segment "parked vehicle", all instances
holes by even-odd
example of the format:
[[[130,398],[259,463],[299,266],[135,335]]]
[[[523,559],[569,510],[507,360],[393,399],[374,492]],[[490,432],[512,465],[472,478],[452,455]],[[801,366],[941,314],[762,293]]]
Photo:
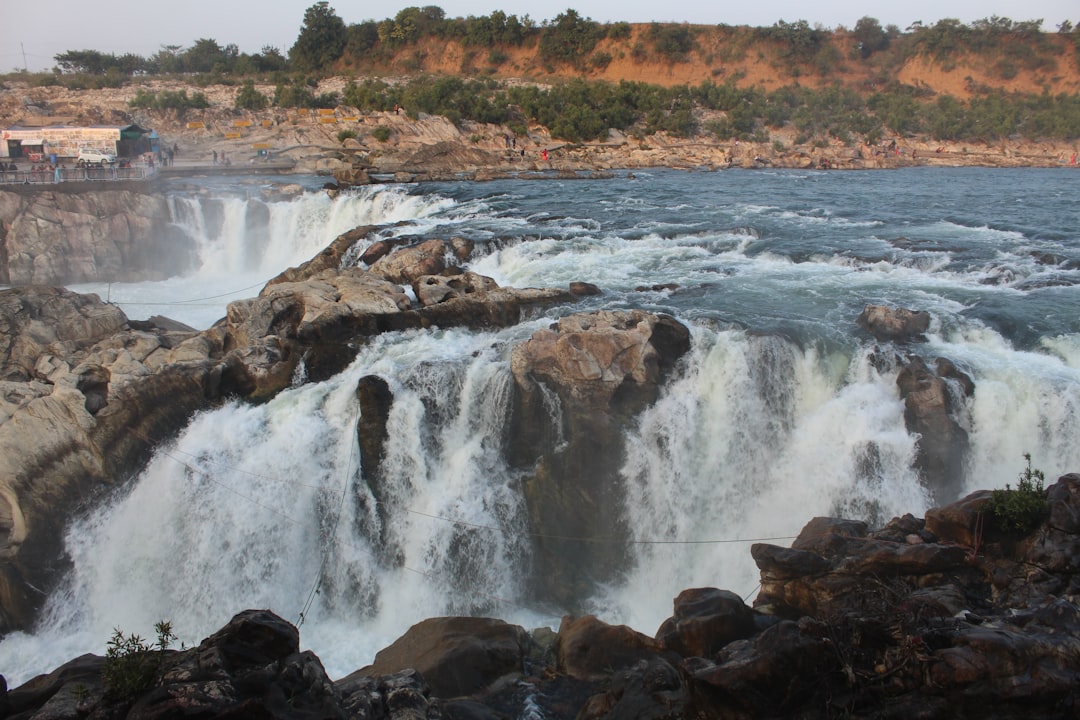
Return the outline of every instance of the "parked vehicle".
[[[80,162],[112,164],[116,162],[116,157],[114,154],[102,152],[96,149],[84,148],[79,150],[77,160]]]

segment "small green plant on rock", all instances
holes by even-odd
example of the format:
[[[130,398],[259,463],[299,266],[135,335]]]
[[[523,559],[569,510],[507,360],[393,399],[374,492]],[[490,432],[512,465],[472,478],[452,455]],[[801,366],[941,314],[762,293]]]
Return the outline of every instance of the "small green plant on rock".
[[[387,126],[379,125],[372,129],[371,134],[374,139],[380,142],[386,142],[390,137],[393,131]]]
[[[135,634],[126,635],[117,627],[107,644],[106,658],[102,673],[106,693],[123,701],[132,701],[151,687],[161,667],[164,653],[176,638],[170,622],[161,621],[155,625],[157,640],[155,644],[149,645],[139,636]]]
[[[1003,489],[993,490],[988,508],[999,528],[1011,533],[1027,534],[1036,528],[1049,512],[1049,505],[1044,492],[1045,475],[1040,469],[1032,468],[1031,453],[1025,453],[1026,467],[1018,476],[1018,486],[1014,490],[1009,484]]]

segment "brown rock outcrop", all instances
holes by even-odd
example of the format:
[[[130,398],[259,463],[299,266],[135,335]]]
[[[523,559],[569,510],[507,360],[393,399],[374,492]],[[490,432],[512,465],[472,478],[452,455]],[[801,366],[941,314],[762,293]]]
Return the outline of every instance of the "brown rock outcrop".
[[[662,624],[656,635],[656,640],[665,648],[682,656],[710,658],[731,642],[749,637],[756,631],[753,613],[735,593],[714,588],[697,588],[682,591],[674,600],[674,615]]]
[[[499,287],[492,278],[469,272],[459,274],[447,275],[429,275],[421,277],[414,281],[412,287],[415,294],[421,305],[428,306],[437,304],[452,298],[457,298],[493,290]]]
[[[913,311],[909,309],[875,305],[870,305],[865,307],[857,320],[858,324],[880,341],[888,341],[913,342],[923,339],[923,334],[928,330],[930,322],[930,314],[924,311]]]
[[[391,282],[408,285],[426,275],[437,275],[447,268],[446,257],[448,253],[448,244],[442,239],[431,239],[414,246],[397,248],[391,253],[377,260],[370,268],[373,273]]]
[[[689,330],[671,317],[638,311],[603,311],[564,317],[550,328],[537,331],[530,340],[514,348],[510,359],[516,390],[507,451],[510,461],[531,471],[525,480],[525,494],[532,528],[537,534],[537,593],[554,595],[561,603],[586,596],[592,584],[613,576],[624,562],[618,539],[625,536],[619,470],[624,451],[622,431],[630,418],[656,400],[661,382],[690,347]],[[602,527],[606,543],[583,543],[578,539],[595,537]]]
[[[630,667],[642,660],[648,660],[664,653],[660,643],[624,625],[610,625],[590,615],[579,617],[565,616],[561,622],[555,647],[556,666],[558,671],[572,677],[584,680],[595,680],[607,677],[613,671]]]

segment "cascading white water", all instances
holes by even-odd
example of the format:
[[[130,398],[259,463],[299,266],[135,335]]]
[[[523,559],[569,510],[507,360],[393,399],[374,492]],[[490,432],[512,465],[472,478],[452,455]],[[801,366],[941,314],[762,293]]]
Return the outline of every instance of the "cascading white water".
[[[526,609],[519,585],[530,558],[521,502],[500,453],[510,385],[506,341],[462,331],[388,334],[374,340],[349,369],[329,381],[287,390],[262,406],[235,404],[198,415],[176,441],[162,447],[130,491],[74,524],[66,540],[74,567],[63,590],[52,596],[37,635],[13,634],[0,645],[0,659],[19,657],[22,670],[7,676],[15,683],[76,653],[99,651],[114,627],[146,635],[159,619],[168,619],[185,642],[192,645],[246,607],[267,607],[302,627],[305,646],[316,649],[330,673],[341,675],[370,662],[376,652],[424,617],[449,614],[490,614],[534,625],[554,622]],[[361,480],[356,435],[356,380],[369,373],[388,378],[394,397],[379,500]]]
[[[163,315],[203,330],[225,315],[228,302],[255,295],[268,280],[287,267],[299,265],[315,256],[342,233],[366,225],[391,226],[399,221],[412,220],[411,231],[421,229],[425,220],[453,203],[440,196],[413,195],[399,186],[366,186],[332,197],[325,192],[306,192],[290,200],[265,201],[258,197],[228,196],[211,197],[174,195],[169,197],[173,226],[194,244],[198,260],[194,269],[159,282],[121,283],[89,283],[70,286],[78,292],[93,293],[121,306],[130,319],[144,319],[153,315]]]
[[[736,331],[721,332],[699,331],[685,374],[665,388],[662,398],[640,417],[638,429],[627,438],[627,514],[637,547],[629,576],[598,599],[598,610],[651,634],[671,612],[671,600],[682,588],[711,586],[730,589],[750,600],[757,585],[757,573],[749,552],[751,541],[763,540],[786,546],[812,515],[838,515],[884,521],[893,514],[924,509],[928,499],[912,467],[915,440],[905,431],[902,406],[895,389],[895,375],[881,376],[863,355],[825,357],[775,336],[757,337]]]
[[[604,618],[651,634],[671,610],[671,598],[689,586],[718,585],[751,599],[758,582],[747,539],[776,537],[782,546],[814,515],[839,514],[881,522],[896,514],[923,512],[929,500],[912,467],[917,440],[906,431],[894,371],[880,370],[872,347],[850,329],[861,307],[870,300],[927,308],[936,318],[926,343],[899,351],[950,358],[977,383],[959,418],[971,438],[968,490],[1014,484],[1026,451],[1052,479],[1080,467],[1080,334],[1041,337],[1037,350],[1020,350],[971,312],[984,300],[1006,303],[1023,292],[982,282],[990,273],[965,266],[940,248],[894,251],[875,222],[851,229],[851,245],[870,249],[850,256],[817,248],[836,233],[813,237],[810,249],[783,249],[783,241],[810,231],[716,231],[757,221],[740,215],[728,221],[689,218],[709,229],[673,238],[652,231],[608,232],[570,218],[558,224],[570,237],[495,243],[500,248],[471,266],[508,284],[549,287],[584,278],[605,288],[592,307],[651,306],[674,314],[693,329],[694,349],[627,437],[626,508],[634,543],[626,577],[582,600]],[[168,619],[190,645],[246,607],[268,607],[301,626],[302,645],[317,651],[333,677],[363,666],[411,624],[425,617],[454,613],[488,613],[528,627],[558,623],[559,609],[534,609],[522,591],[531,549],[516,479],[498,453],[509,388],[508,347],[548,321],[539,320],[499,332],[432,331],[388,334],[370,341],[350,369],[329,381],[295,388],[258,407],[235,404],[199,416],[175,442],[163,447],[129,492],[75,524],[66,538],[74,569],[34,634],[15,634],[0,642],[0,667],[12,685],[86,651],[101,652],[114,626],[146,635],[158,619]],[[291,202],[184,200],[175,204],[178,222],[200,241],[205,277],[219,267],[224,273],[199,288],[199,275],[146,289],[153,300],[218,294],[259,275],[305,260],[342,232],[360,224],[412,220],[404,231],[422,238],[435,224],[450,225],[445,197],[370,187],[336,201],[316,192]],[[385,377],[394,392],[383,478],[376,492],[359,482],[354,387],[366,373]],[[929,230],[905,227],[901,232],[947,245],[955,229],[937,222]],[[480,237],[499,236],[501,219],[481,208]],[[984,240],[977,227],[955,244],[958,255]],[[1049,271],[1020,248],[1013,251],[1031,274]],[[632,290],[657,280],[678,284],[679,292]],[[540,233],[518,217],[508,218],[516,233]],[[809,217],[818,226],[844,225],[823,213]],[[174,315],[175,309],[148,304],[146,314]]]

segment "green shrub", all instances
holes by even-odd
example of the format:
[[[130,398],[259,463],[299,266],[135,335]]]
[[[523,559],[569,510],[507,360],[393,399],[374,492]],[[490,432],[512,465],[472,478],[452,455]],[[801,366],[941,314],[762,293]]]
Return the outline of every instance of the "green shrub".
[[[337,133],[337,139],[339,142],[343,142],[348,139],[353,139],[357,137],[356,131],[351,129],[343,129]]]
[[[374,139],[380,142],[386,142],[390,137],[393,131],[388,126],[379,125],[372,129],[371,134]]]
[[[1044,492],[1045,475],[1041,470],[1031,468],[1031,454],[1025,452],[1026,467],[1018,477],[1018,485],[1015,490],[1007,483],[1005,489],[993,490],[988,508],[998,528],[1006,532],[1026,535],[1036,528],[1049,513],[1049,505]]]
[[[155,625],[157,640],[154,645],[147,645],[140,636],[133,634],[125,635],[118,627],[107,644],[106,657],[102,670],[102,678],[106,693],[122,701],[132,701],[145,692],[152,686],[161,668],[164,654],[176,638],[169,622],[161,621]]]
[[[269,99],[263,94],[257,91],[252,80],[249,79],[244,81],[235,98],[235,107],[239,109],[248,110],[261,110],[266,108],[269,104]]]
[[[650,25],[648,36],[658,54],[673,62],[686,62],[688,53],[694,48],[694,36],[689,27],[685,25],[660,24],[655,22]]]

